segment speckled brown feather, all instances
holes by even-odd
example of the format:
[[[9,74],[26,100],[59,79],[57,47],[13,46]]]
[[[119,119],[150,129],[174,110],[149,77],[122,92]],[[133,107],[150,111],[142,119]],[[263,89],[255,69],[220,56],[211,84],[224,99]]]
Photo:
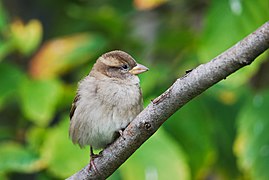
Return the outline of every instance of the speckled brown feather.
[[[76,95],[72,103],[72,104],[69,116],[70,118],[71,121],[72,119],[72,118],[76,109],[76,105],[77,101],[81,98],[80,97],[77,93]]]
[[[113,51],[106,53],[105,54],[100,57],[102,57],[106,59],[116,59],[120,61],[121,63],[125,63],[129,64],[131,68],[135,66],[136,66],[136,62],[133,57],[126,53],[122,51],[116,50],[114,51]],[[118,64],[119,66],[122,64]]]

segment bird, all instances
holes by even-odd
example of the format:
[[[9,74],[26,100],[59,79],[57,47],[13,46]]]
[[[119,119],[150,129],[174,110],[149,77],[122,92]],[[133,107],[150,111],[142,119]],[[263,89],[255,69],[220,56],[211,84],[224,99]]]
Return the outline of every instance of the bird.
[[[78,144],[82,148],[89,145],[90,147],[90,168],[93,164],[93,159],[99,156],[93,153],[93,149],[104,149],[118,138],[126,127],[143,109],[143,100],[139,77],[137,75],[149,70],[146,66],[137,63],[133,57],[124,51],[118,50],[114,50],[101,55],[96,61],[89,74],[78,83],[78,87],[70,112],[70,117],[69,136],[74,144]]]

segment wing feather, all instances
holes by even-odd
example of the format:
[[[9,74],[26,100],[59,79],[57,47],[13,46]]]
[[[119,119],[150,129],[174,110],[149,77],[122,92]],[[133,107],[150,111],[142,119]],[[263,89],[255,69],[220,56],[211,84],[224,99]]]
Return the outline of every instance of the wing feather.
[[[77,93],[73,101],[70,112],[69,117],[70,117],[70,121],[71,121],[77,106],[76,104],[80,98],[80,97]]]

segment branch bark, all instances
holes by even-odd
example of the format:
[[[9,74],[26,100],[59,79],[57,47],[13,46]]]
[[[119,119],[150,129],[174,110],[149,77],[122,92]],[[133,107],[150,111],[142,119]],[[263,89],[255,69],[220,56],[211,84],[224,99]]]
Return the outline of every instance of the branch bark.
[[[252,63],[256,57],[257,57],[267,49],[269,48],[269,21],[268,21],[258,29],[236,44],[232,47],[209,62],[205,64],[200,65],[184,76],[178,79],[170,88],[157,98],[152,101],[128,126],[122,133],[124,134],[102,152],[102,156],[94,159],[94,163],[98,172],[94,171],[91,167],[90,171],[87,166],[75,174],[68,178],[68,180],[85,179],[104,179],[108,177],[136,151],[163,123],[174,113],[188,102],[218,82],[224,79],[231,74],[241,68]]]

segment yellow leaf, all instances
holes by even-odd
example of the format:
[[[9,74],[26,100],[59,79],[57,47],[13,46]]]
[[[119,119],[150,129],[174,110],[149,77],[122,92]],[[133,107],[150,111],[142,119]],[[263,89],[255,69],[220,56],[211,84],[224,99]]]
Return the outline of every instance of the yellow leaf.
[[[30,67],[29,71],[33,78],[40,79],[46,79],[51,78],[57,75],[65,72],[69,69],[75,66],[79,65],[88,61],[90,57],[104,47],[105,42],[103,38],[99,36],[93,35],[86,33],[81,33],[77,34],[71,35],[51,40],[46,42],[31,60]]]
[[[43,32],[41,22],[38,20],[32,19],[34,20],[30,20],[27,24],[25,24],[20,20],[15,20],[11,25],[11,32],[13,40],[14,40],[15,46],[18,50],[20,52],[23,54],[28,55],[34,51],[38,46],[40,44]]]
[[[134,4],[137,9],[142,10],[146,10],[153,9],[167,2],[169,0],[134,0]]]

